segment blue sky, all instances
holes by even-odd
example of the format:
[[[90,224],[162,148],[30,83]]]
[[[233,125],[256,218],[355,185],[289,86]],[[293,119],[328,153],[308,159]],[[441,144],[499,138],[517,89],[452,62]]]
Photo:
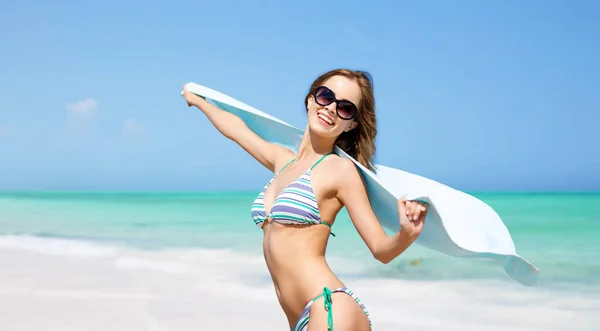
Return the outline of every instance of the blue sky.
[[[79,2],[50,1],[4,2],[0,5],[0,190],[260,190],[270,174],[234,144],[220,136],[200,112],[187,108],[179,93],[182,83],[192,81],[209,86],[299,127],[304,127],[303,97],[313,79],[326,70],[339,67],[369,70],[374,77],[378,119],[377,162],[429,177],[462,190],[600,190],[600,5],[593,1],[472,1],[384,2],[348,1],[343,6],[330,1],[267,2],[211,1],[144,2],[135,0],[121,3],[115,1]]]

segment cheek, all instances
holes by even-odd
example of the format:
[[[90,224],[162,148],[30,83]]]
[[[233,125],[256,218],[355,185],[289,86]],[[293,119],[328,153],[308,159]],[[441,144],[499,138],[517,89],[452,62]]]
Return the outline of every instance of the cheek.
[[[343,131],[349,131],[351,130],[353,126],[353,122],[349,121],[351,122],[345,123],[344,123],[343,127]]]
[[[307,106],[307,114],[308,118],[316,117],[316,110],[312,107],[310,107],[310,104],[308,108]]]
[[[314,112],[315,108],[314,107],[314,103],[309,100],[306,107],[307,112]]]

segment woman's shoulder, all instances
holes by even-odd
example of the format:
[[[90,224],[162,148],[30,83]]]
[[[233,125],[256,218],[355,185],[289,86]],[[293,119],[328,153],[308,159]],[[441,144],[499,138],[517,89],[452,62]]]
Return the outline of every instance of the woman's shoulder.
[[[354,162],[347,158],[340,156],[336,154],[331,154],[329,157],[329,161],[331,166],[335,166],[338,170],[343,171],[356,171],[356,167],[354,164]]]
[[[353,161],[342,156],[332,155],[323,163],[323,171],[318,176],[320,182],[322,182],[323,187],[327,187],[327,190],[336,196],[346,196],[365,189],[365,184],[358,168]]]
[[[353,161],[347,158],[334,154],[329,156],[327,161],[328,161],[325,165],[327,168],[327,172],[329,176],[337,182],[339,182],[350,179],[359,174],[358,170],[356,166]]]

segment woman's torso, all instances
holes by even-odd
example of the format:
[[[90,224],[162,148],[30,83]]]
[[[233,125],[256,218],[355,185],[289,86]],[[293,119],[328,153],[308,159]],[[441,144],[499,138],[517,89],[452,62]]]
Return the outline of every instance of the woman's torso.
[[[325,251],[331,232],[330,228],[336,215],[342,207],[339,201],[335,198],[334,179],[330,172],[333,168],[324,163],[320,164],[326,156],[309,165],[308,170],[302,171],[306,165],[295,165],[290,167],[287,172],[282,172],[291,162],[286,163],[274,176],[254,202],[252,212],[254,222],[264,230],[263,248],[265,261],[273,280],[278,299],[290,323],[294,323],[308,302],[323,291],[323,287],[337,288],[344,285],[334,274],[325,261]]]
[[[335,276],[327,264],[325,258],[325,248],[329,232],[327,228],[315,225],[300,227],[280,224],[272,221],[267,221],[263,228],[264,232],[263,249],[266,263],[274,284],[278,299],[290,323],[294,323],[308,302],[323,291],[323,287],[338,288],[344,284]]]

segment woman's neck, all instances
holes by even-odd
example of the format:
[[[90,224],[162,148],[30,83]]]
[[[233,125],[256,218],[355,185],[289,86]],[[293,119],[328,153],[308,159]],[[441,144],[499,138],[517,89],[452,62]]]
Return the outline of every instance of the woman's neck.
[[[328,139],[318,136],[312,132],[307,125],[304,135],[297,152],[296,160],[299,161],[306,158],[311,158],[316,155],[324,155],[332,152],[334,148],[335,144],[335,138]]]

